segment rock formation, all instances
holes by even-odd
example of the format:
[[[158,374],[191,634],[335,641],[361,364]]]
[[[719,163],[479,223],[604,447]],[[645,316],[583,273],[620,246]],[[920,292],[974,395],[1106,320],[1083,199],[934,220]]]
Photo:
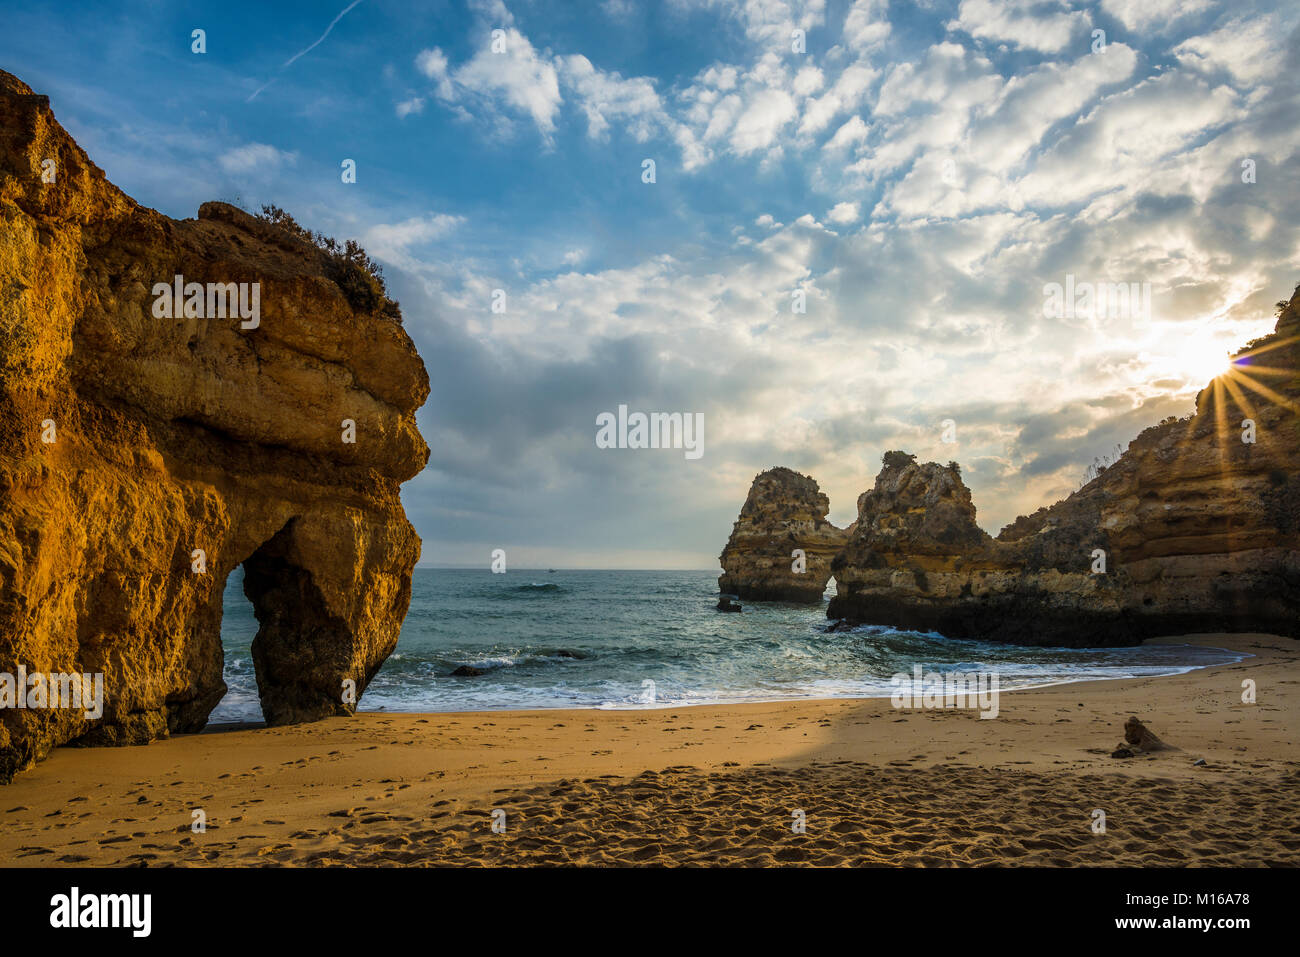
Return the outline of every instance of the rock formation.
[[[1099,526],[1095,495],[1089,494],[1042,529],[1047,533],[1032,543],[1012,544],[994,539],[977,526],[971,495],[956,465],[917,464],[912,455],[889,451],[873,488],[858,498],[859,517],[853,538],[831,564],[839,588],[827,612],[830,617],[941,633],[947,636],[1041,645],[1101,645],[1131,642],[1132,635],[1116,633],[1115,620],[1119,610],[1116,576],[1091,573],[1092,549],[1107,546]],[[1108,635],[1094,637],[1103,628]]]
[[[1070,497],[1010,524],[994,540],[976,527],[969,493],[954,467],[913,464],[911,457],[890,452],[875,488],[861,498],[855,536],[831,566],[840,588],[827,614],[846,619],[938,631],[944,635],[1039,645],[1092,646],[1134,644],[1149,636],[1224,630],[1300,634],[1300,419],[1300,293],[1282,311],[1276,331],[1239,352],[1232,369],[1198,394],[1195,414],[1184,420],[1170,420],[1141,432],[1118,461]]]
[[[1218,631],[1255,631],[1300,636],[1300,303],[1300,288],[1280,312],[1276,331],[1240,350],[1231,369],[1199,393],[1193,416],[1168,420],[1141,433],[1115,463],[1066,499],[1011,523],[994,539],[976,525],[974,507],[957,465],[920,464],[904,452],[888,452],[874,487],[859,498],[857,519],[830,567],[838,589],[827,610],[829,618],[939,632],[947,636],[1034,645],[1099,646],[1134,644],[1155,635]],[[752,527],[774,543],[786,532],[779,512],[745,508],[763,519],[738,522],[727,551]],[[790,539],[797,539],[806,525],[800,517],[789,524]],[[724,551],[724,581],[737,579]]]
[[[1140,754],[1173,749],[1152,732],[1135,716],[1130,716],[1124,724],[1124,739],[1111,754],[1111,758],[1125,758],[1134,757]]]
[[[397,641],[421,544],[399,501],[399,485],[422,470],[429,452],[416,428],[415,412],[429,394],[427,373],[382,286],[347,260],[231,206],[208,202],[195,220],[176,221],[139,205],[111,184],[55,120],[47,99],[0,71],[0,538],[0,674],[104,674],[104,714],[88,719],[83,709],[45,707],[0,709],[0,783],[62,743],[129,744],[201,729],[225,691],[220,628],[226,576],[243,563],[246,589],[260,624],[252,649],[264,716],[273,725],[348,713]],[[260,291],[259,322],[213,316],[213,296],[159,319],[157,286],[179,277],[186,283],[246,283]]]
[[[720,557],[724,572],[719,579],[719,591],[744,599],[819,602],[830,578],[830,562],[846,542],[849,534],[826,521],[830,501],[812,478],[779,466],[761,473],[755,478],[729,540]],[[797,548],[804,552],[803,572],[794,553]]]

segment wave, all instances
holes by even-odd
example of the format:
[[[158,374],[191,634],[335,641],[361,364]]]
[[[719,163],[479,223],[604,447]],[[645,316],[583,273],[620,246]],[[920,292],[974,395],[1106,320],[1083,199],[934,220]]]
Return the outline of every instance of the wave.
[[[444,659],[445,666],[450,669],[449,674],[454,674],[456,670],[474,671],[482,673],[528,665],[560,665],[575,661],[587,660],[595,657],[587,652],[571,649],[557,648],[483,657],[466,660]]]
[[[894,673],[910,674],[918,662],[928,671],[999,671],[1002,691],[1025,685],[1175,673],[1237,657],[1199,647],[1163,645],[1113,649],[1045,649],[949,640],[939,635],[875,625],[839,625],[825,618],[825,606],[758,603],[743,616],[715,615],[716,573],[565,573],[564,583],[548,577],[547,569],[521,569],[507,577],[476,569],[423,574],[417,579],[398,648],[371,682],[361,705],[364,710],[443,711],[492,711],[507,708],[638,708],[795,698],[889,697]],[[222,630],[228,693],[211,720],[257,720],[260,710],[254,663],[248,647],[259,625],[233,578],[227,585]],[[655,681],[654,704],[646,702],[646,678]]]

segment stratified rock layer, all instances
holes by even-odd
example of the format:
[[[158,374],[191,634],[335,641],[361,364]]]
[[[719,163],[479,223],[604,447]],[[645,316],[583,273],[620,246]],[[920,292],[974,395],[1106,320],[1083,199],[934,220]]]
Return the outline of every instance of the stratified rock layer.
[[[826,521],[830,501],[812,478],[779,466],[761,473],[756,477],[720,559],[724,572],[719,579],[719,591],[745,599],[820,602],[830,577],[830,562],[847,541],[849,534]],[[797,571],[796,549],[804,551],[804,571]]]
[[[252,647],[263,711],[272,724],[346,714],[396,643],[421,545],[398,500],[399,484],[420,471],[429,456],[413,415],[428,395],[427,371],[403,328],[337,261],[313,246],[225,204],[205,204],[196,220],[174,221],[134,202],[114,186],[56,122],[47,99],[0,71],[0,622],[0,672],[104,673],[106,707],[98,721],[71,709],[0,710],[0,782],[62,743],[123,744],[200,730],[225,691],[220,631],[223,589],[230,571],[243,563],[247,593],[261,626]],[[154,318],[152,287],[179,274],[188,282],[261,283],[261,325],[241,330],[239,319]],[[195,549],[206,553],[206,572],[193,572]],[[355,444],[343,441],[347,419],[355,422]]]
[[[1133,644],[1155,635],[1218,631],[1263,632],[1300,636],[1300,296],[1296,295],[1282,313],[1275,333],[1241,350],[1232,369],[1199,393],[1194,416],[1146,429],[1114,464],[1070,497],[1010,524],[995,540],[977,528],[970,494],[955,468],[917,463],[905,453],[889,452],[874,488],[859,498],[859,517],[849,543],[831,566],[839,588],[827,611],[831,618],[936,631],[948,636],[1041,645],[1096,646]],[[1242,441],[1248,430],[1253,421],[1255,443]]]

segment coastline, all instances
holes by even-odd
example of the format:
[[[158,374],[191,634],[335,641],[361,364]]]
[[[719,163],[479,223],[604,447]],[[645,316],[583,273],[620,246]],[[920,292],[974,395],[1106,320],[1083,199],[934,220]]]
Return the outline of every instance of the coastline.
[[[976,710],[895,710],[884,698],[814,699],[642,709],[409,713],[369,712],[297,726],[217,728],[130,748],[60,749],[0,791],[0,858],[15,865],[475,864],[634,863],[983,864],[1300,864],[1300,814],[1288,797],[1300,783],[1300,644],[1277,636],[1208,634],[1153,641],[1210,645],[1254,657],[1167,676],[1073,682],[1002,693],[999,717],[981,721]],[[1134,714],[1174,749],[1127,759],[1109,757]],[[1107,834],[1091,832],[1093,809],[1107,810]],[[1240,702],[1245,678],[1257,683],[1257,704]],[[506,811],[506,833],[491,832],[491,811]],[[195,808],[206,814],[206,833],[190,830]],[[806,834],[790,830],[795,809],[806,814]]]

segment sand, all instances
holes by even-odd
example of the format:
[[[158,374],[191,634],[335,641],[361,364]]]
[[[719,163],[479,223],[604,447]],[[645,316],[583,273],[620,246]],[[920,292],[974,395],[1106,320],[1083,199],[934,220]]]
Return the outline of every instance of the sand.
[[[0,863],[15,865],[526,865],[530,864],[771,865],[1299,865],[1300,856],[1300,642],[1263,635],[1206,635],[1163,640],[1206,644],[1252,654],[1242,662],[1167,677],[1079,683],[1003,694],[996,720],[969,710],[894,710],[888,700],[827,700],[625,711],[559,710],[441,714],[365,713],[296,727],[217,729],[130,749],[62,749],[0,791]],[[1138,715],[1171,749],[1124,759],[1111,758],[1129,715]],[[1256,681],[1257,704],[1242,704],[1242,680]],[[195,808],[206,815],[206,832],[191,830]],[[1105,811],[1105,833],[1094,833],[1094,810]],[[492,831],[495,809],[504,812],[504,833]]]

